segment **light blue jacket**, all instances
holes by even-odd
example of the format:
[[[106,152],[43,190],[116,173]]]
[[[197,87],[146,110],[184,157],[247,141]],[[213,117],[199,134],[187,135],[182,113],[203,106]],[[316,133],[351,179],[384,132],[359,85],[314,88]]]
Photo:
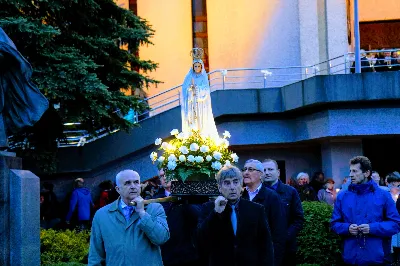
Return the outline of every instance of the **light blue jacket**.
[[[160,245],[164,244],[169,238],[169,231],[165,213],[163,207],[157,203],[153,203],[146,206],[146,214],[141,219],[136,211],[132,215],[130,221],[126,221],[119,206],[120,198],[118,200],[104,207],[97,211],[94,217],[91,234],[88,262],[88,266],[98,266],[102,265],[113,266],[128,266],[132,265],[159,266],[163,266],[160,249]]]

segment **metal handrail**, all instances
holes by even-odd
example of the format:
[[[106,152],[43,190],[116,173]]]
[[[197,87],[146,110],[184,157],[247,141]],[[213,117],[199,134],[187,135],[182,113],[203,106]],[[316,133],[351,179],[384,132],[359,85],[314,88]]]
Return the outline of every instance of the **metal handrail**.
[[[272,66],[260,68],[238,68],[216,69],[207,73],[212,91],[218,90],[255,88],[264,89],[275,87],[280,87],[318,75],[351,74],[352,67],[354,52],[348,52],[348,53],[325,60],[316,64],[301,66],[286,66],[282,67],[276,66]],[[135,114],[135,121],[138,123],[158,114],[180,105],[180,95],[179,90],[183,85],[178,85],[143,99],[140,101],[148,103],[150,109],[140,114]],[[82,146],[86,143],[92,142],[113,132],[117,132],[119,129],[111,130],[102,128],[96,131],[96,136],[88,134],[86,130],[65,130],[64,133],[69,134],[74,134],[74,136],[69,136],[65,138],[66,142],[59,141],[59,147]],[[366,54],[371,53],[394,52],[400,51],[400,49],[388,49],[384,50],[378,50],[362,51]],[[66,123],[65,125],[79,126],[79,123]],[[384,67],[375,63],[374,68]],[[391,64],[391,66],[400,66],[400,64]],[[364,66],[361,68],[367,68],[370,66]],[[240,72],[245,73],[242,76]],[[255,70],[257,73],[252,74]],[[390,59],[396,59],[391,57]]]

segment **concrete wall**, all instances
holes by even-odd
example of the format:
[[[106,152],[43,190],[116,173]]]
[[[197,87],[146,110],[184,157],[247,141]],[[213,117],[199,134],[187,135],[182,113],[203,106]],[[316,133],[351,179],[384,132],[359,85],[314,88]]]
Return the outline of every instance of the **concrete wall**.
[[[299,49],[299,40],[298,11],[297,0],[253,0],[251,1],[235,0],[228,1],[224,0],[207,1],[208,23],[209,53],[210,69],[249,67],[280,66],[296,65],[300,64]]]
[[[364,22],[365,21],[393,20],[397,20],[400,19],[400,1],[396,0],[360,0],[359,3],[359,13],[360,21]]]
[[[143,60],[151,60],[159,64],[158,69],[154,72],[147,74],[158,80],[164,82],[156,86],[150,86],[148,93],[150,96],[180,84],[182,84],[184,78],[191,66],[192,59],[189,54],[192,48],[192,27],[191,0],[170,0],[166,1],[154,0],[137,0],[138,15],[148,21],[155,33],[151,39],[152,45],[145,45],[140,48],[139,56]]]

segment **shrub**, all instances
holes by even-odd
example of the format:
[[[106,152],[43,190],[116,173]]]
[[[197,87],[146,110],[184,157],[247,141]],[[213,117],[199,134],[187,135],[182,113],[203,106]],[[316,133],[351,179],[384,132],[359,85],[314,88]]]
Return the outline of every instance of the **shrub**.
[[[86,266],[86,264],[79,263],[73,262],[65,262],[63,263],[58,263],[52,264],[48,264],[48,266]]]
[[[86,262],[89,250],[90,232],[86,231],[79,232],[67,230],[65,231],[57,231],[50,229],[48,230],[41,230],[41,261],[42,265],[57,265],[59,266],[63,265],[76,266],[81,265],[78,263],[82,263]],[[71,262],[68,264],[58,264],[63,262]]]
[[[305,219],[304,227],[297,238],[299,247],[298,252],[298,258],[296,262],[306,264],[331,265],[339,265],[341,260],[340,245],[341,241],[339,236],[332,232],[329,225],[331,218],[333,209],[332,206],[318,202],[303,202],[304,215]]]

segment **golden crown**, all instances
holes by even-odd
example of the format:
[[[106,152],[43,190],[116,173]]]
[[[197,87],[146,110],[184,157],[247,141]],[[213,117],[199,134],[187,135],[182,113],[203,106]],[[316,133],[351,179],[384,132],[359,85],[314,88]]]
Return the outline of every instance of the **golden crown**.
[[[202,59],[204,54],[204,50],[201,48],[193,48],[191,52],[190,51],[190,55],[194,58],[192,59]]]

